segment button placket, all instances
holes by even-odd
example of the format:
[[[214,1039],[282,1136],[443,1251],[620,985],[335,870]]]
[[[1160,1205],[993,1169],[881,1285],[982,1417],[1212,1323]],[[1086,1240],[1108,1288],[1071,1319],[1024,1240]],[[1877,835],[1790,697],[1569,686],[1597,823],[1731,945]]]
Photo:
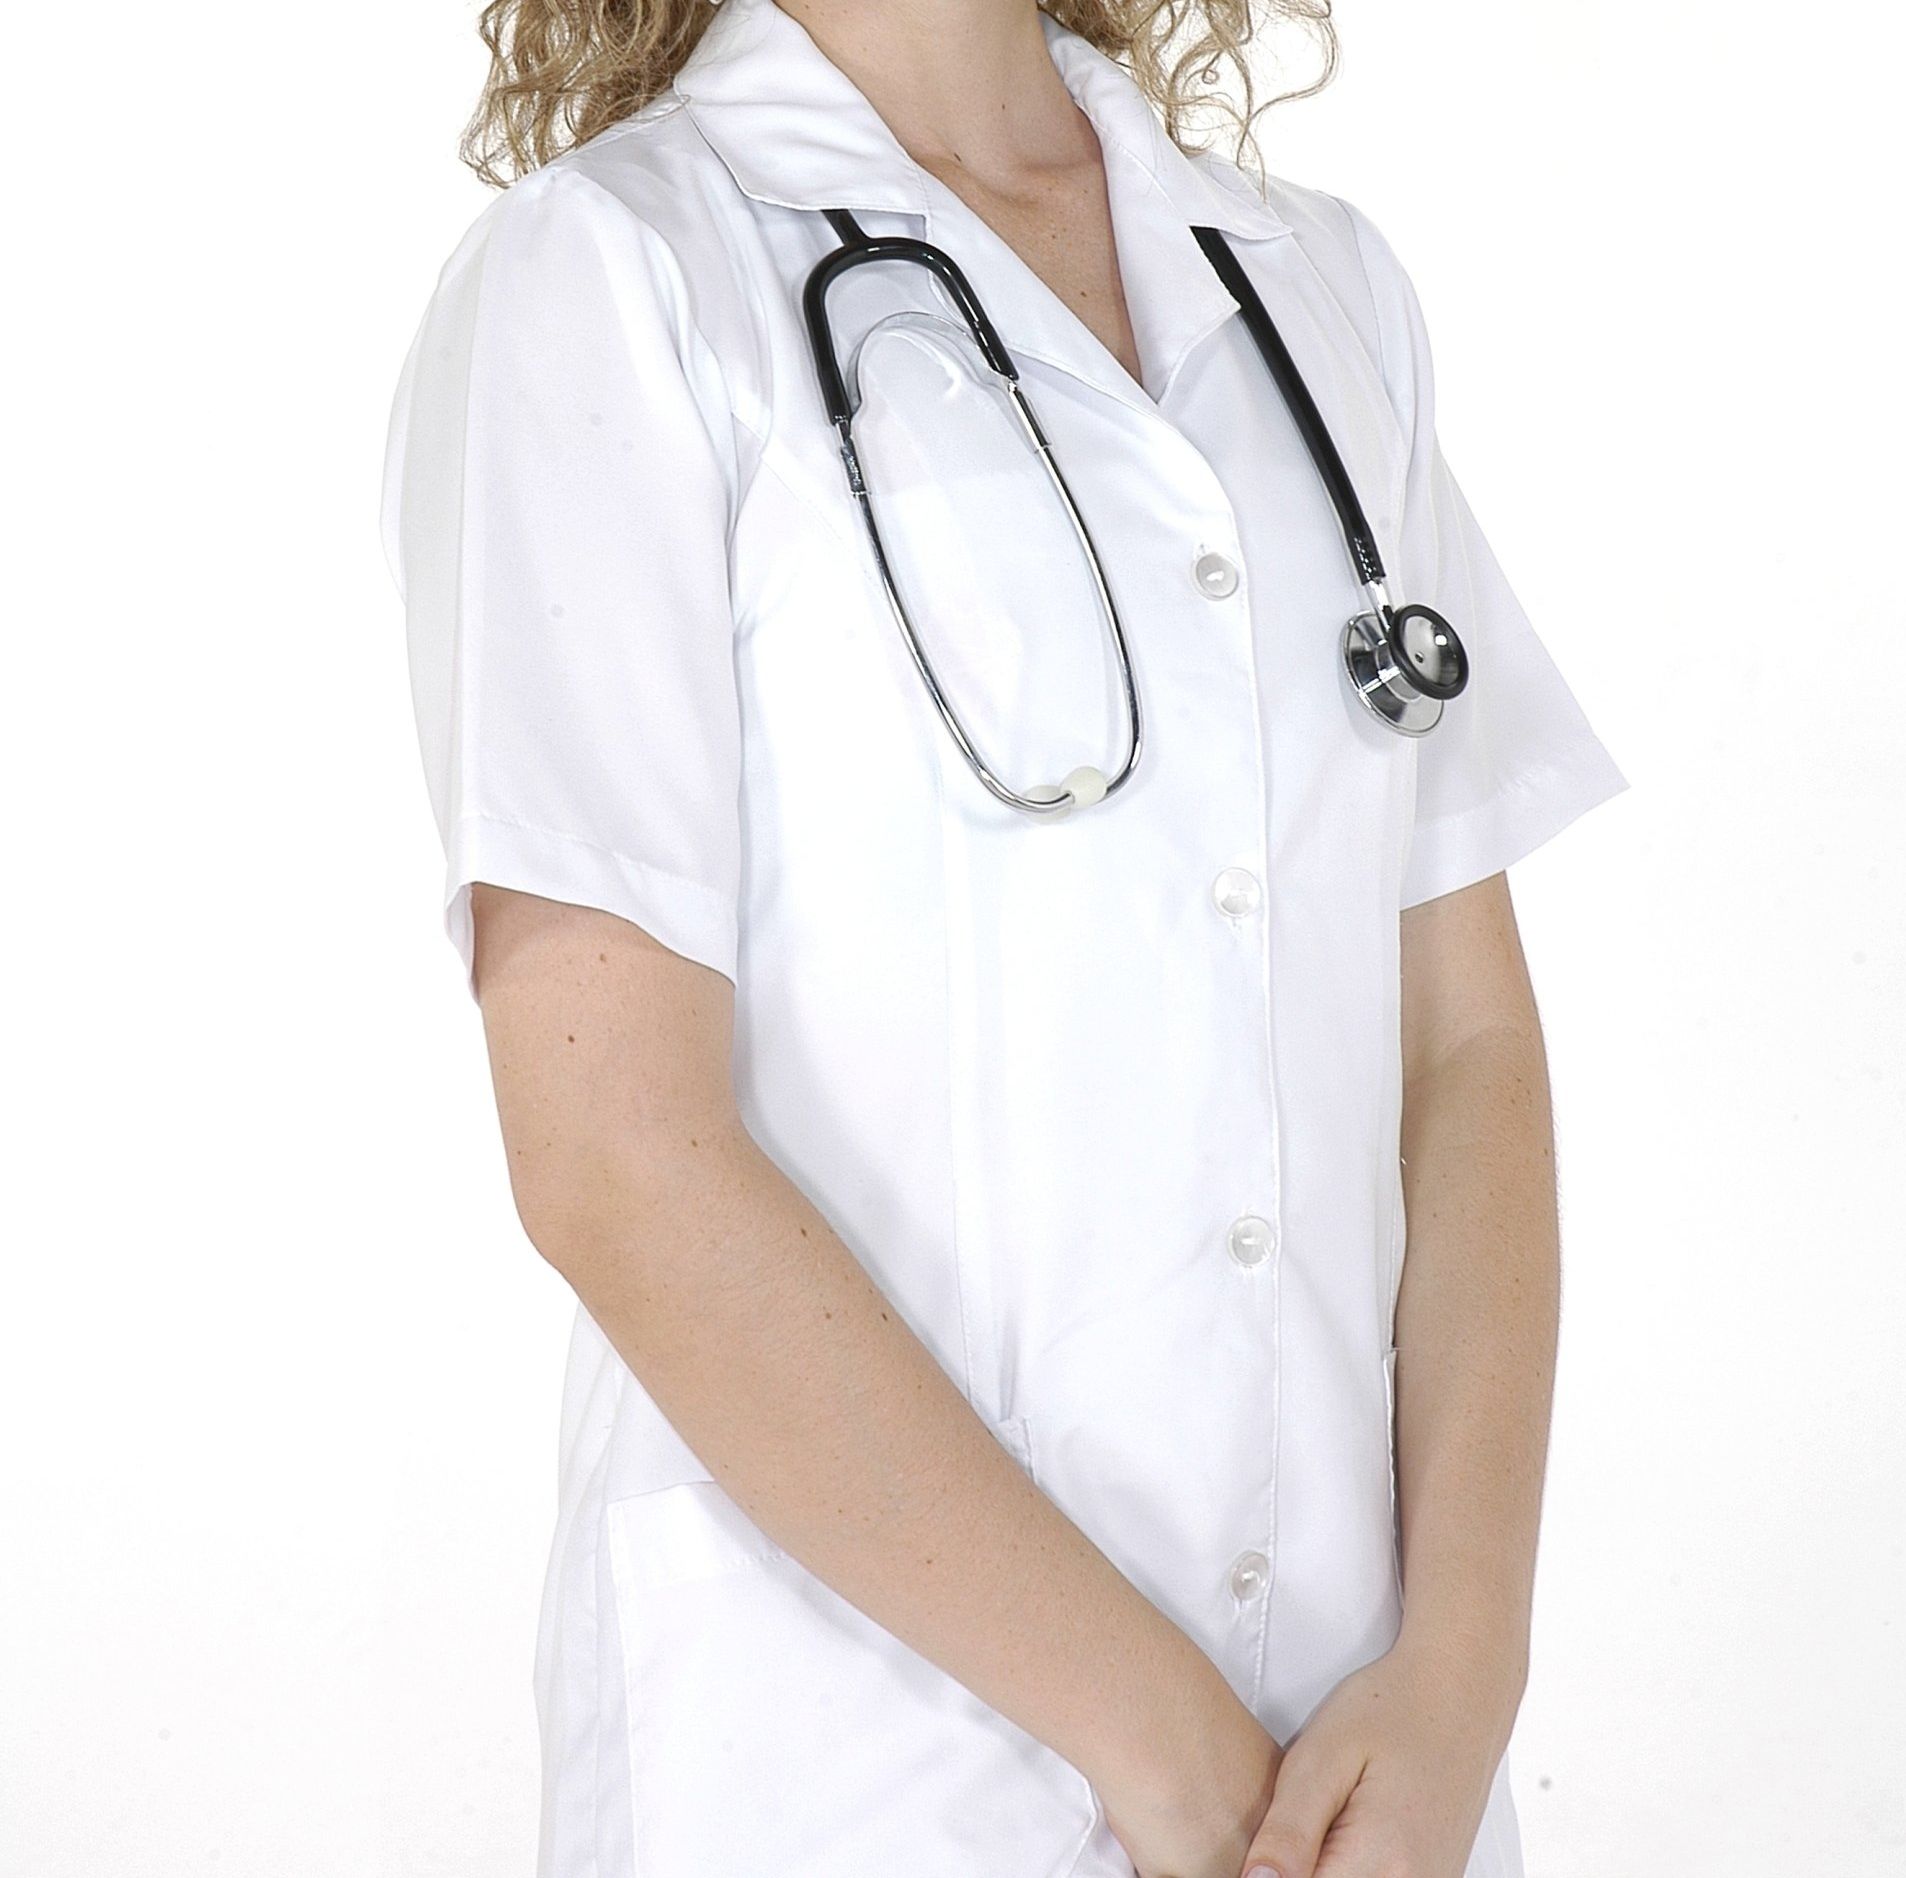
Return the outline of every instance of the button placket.
[[[1242,561],[1234,537],[1215,516],[1193,536],[1180,578],[1213,606],[1190,643],[1205,675],[1236,672],[1240,718],[1226,717],[1208,760],[1229,759],[1226,794],[1212,798],[1204,827],[1210,951],[1206,963],[1233,992],[1233,1008],[1243,1020],[1231,1036],[1253,1055],[1270,1044],[1269,984],[1263,951],[1268,943],[1270,836],[1265,798],[1265,760],[1255,673],[1258,655]],[[1229,1185],[1236,1217],[1219,1214],[1202,1228],[1210,1278],[1224,1287],[1230,1307],[1267,1335],[1248,1344],[1263,1356],[1248,1358],[1240,1380],[1254,1398],[1262,1397],[1272,1456],[1278,1415],[1280,1206],[1274,1088],[1267,1067],[1251,1098],[1267,1105],[1262,1127],[1240,1142]],[[1255,1690],[1262,1683],[1264,1640],[1270,1620],[1276,1557],[1277,1487],[1273,1462],[1252,1490],[1231,1507],[1226,1521],[1235,1550],[1207,1561],[1213,1600],[1226,1612],[1227,1651],[1236,1651],[1239,1676]],[[1198,892],[1195,872],[1184,890]]]
[[[1239,926],[1260,912],[1264,902],[1263,882],[1256,872],[1236,864],[1221,868],[1210,883],[1211,900],[1218,913],[1232,926]],[[1232,1261],[1245,1271],[1255,1273],[1273,1259],[1278,1237],[1272,1220],[1258,1213],[1244,1213],[1235,1218],[1224,1232],[1225,1248]],[[1271,1559],[1267,1552],[1253,1546],[1235,1555],[1225,1579],[1240,1616],[1254,1607],[1262,1612],[1270,1593]],[[1271,1285],[1271,1291],[1259,1295],[1274,1300],[1274,1279],[1256,1276],[1252,1286]],[[1261,1626],[1258,1647],[1261,1654]]]

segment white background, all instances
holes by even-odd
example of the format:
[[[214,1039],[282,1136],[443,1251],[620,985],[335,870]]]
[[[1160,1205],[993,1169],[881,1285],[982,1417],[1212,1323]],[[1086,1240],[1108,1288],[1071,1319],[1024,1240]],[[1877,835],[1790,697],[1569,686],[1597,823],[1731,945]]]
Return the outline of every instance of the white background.
[[[513,1223],[474,1011],[437,922],[438,856],[412,737],[398,609],[377,544],[377,479],[390,386],[437,267],[486,196],[451,154],[483,64],[464,5],[140,8],[106,2],[65,23],[10,93],[8,424],[12,448],[3,778],[8,798],[6,1306],[0,1316],[5,1518],[0,1525],[0,1868],[23,1877],[528,1878],[536,1797],[529,1661],[553,1496],[556,1401],[571,1299]],[[1265,120],[1270,167],[1357,200],[1412,269],[1438,344],[1443,441],[1521,596],[1634,787],[1514,871],[1556,1082],[1566,1240],[1565,1329],[1531,1682],[1512,1756],[1533,1878],[1891,1878],[1906,1867],[1906,1638],[1902,1638],[1902,933],[1901,535],[1897,9],[1868,0],[1807,19],[1767,0],[1598,8],[1520,0],[1342,0],[1346,66],[1332,91]]]

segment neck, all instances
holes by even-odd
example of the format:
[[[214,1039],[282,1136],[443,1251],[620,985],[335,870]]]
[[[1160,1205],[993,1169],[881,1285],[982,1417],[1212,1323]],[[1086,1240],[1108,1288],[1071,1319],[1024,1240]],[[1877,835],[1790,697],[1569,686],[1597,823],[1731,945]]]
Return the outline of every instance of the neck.
[[[858,87],[914,161],[935,172],[958,171],[989,181],[1005,181],[1037,169],[1067,166],[1080,158],[1082,133],[1091,134],[1050,58],[1034,0],[778,0],[821,50]]]

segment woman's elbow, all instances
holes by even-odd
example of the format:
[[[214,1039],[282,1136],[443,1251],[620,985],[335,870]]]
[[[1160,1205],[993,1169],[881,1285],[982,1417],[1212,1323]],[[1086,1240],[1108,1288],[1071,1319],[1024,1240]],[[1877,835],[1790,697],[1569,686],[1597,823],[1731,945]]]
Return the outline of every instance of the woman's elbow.
[[[511,1147],[510,1184],[519,1222],[536,1252],[585,1297],[612,1275],[625,1281],[652,1259],[681,1244],[708,1213],[714,1191],[728,1175],[732,1147],[723,1134],[710,1139],[703,1134],[662,1135],[637,1142],[565,1150],[548,1144],[535,1151]]]

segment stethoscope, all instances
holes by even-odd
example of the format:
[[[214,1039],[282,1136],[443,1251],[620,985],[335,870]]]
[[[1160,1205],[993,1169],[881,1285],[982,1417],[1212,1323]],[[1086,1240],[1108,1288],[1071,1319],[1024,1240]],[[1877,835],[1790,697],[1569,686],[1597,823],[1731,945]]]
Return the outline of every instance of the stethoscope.
[[[995,798],[1027,814],[1057,818],[1110,797],[1129,779],[1138,762],[1143,741],[1142,712],[1126,634],[1091,534],[1020,383],[1018,367],[957,263],[943,249],[909,236],[868,237],[846,209],[823,211],[843,244],[812,267],[804,286],[803,307],[826,410],[837,432],[849,487],[864,521],[885,592],[915,665],[949,734],[978,779]],[[879,260],[926,267],[950,295],[984,364],[996,375],[1083,550],[1117,661],[1127,728],[1124,756],[1109,773],[1091,765],[1078,767],[1060,782],[1015,791],[992,770],[942,686],[901,595],[852,433],[856,409],[837,357],[827,310],[827,291],[848,269]],[[1336,513],[1367,607],[1350,618],[1341,637],[1342,667],[1356,696],[1382,722],[1405,736],[1423,736],[1438,723],[1446,701],[1462,692],[1470,676],[1467,655],[1455,629],[1430,606],[1391,604],[1379,550],[1345,466],[1303,378],[1261,300],[1222,234],[1216,228],[1193,226],[1191,232],[1229,292],[1283,399]]]

